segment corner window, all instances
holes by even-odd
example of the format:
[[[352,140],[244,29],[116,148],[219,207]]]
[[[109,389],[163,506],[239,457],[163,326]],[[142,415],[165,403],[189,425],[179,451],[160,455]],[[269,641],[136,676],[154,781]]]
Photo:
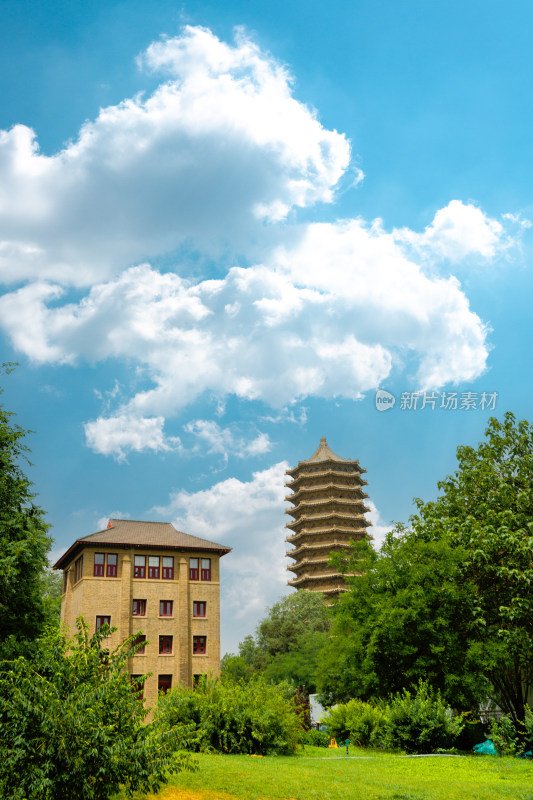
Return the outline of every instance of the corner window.
[[[171,689],[172,685],[172,675],[158,675],[158,692],[162,692],[165,693]]]
[[[206,636],[193,636],[193,654],[206,654]]]
[[[96,618],[96,630],[99,630],[102,626],[106,624],[109,626],[111,625],[111,616],[109,615],[97,615]]]
[[[203,558],[201,560],[201,581],[211,581],[211,559]]]
[[[107,554],[107,562],[106,577],[117,577],[118,554]]]
[[[144,682],[145,676],[138,674],[133,674],[130,676],[131,682],[132,692],[138,695],[141,700],[143,699],[144,691]]]
[[[82,578],[83,574],[83,555],[76,560],[74,567],[74,582],[76,583]]]
[[[174,557],[162,557],[162,578],[168,580],[172,580],[174,577]]]
[[[195,581],[199,580],[199,558],[189,558],[189,580]]]
[[[132,616],[146,616],[146,599],[133,599],[132,610]]]
[[[173,601],[160,601],[160,616],[172,616],[173,610]]]
[[[146,578],[146,556],[136,555],[134,557],[134,578]]]
[[[206,617],[206,601],[193,601],[193,617]]]
[[[159,579],[160,575],[160,562],[159,557],[153,556],[148,556],[148,579]]]
[[[94,566],[93,575],[96,577],[103,577],[104,571],[105,555],[102,553],[94,553]]]
[[[63,592],[64,594],[67,590],[68,586],[68,572],[66,569],[63,573]]]
[[[172,654],[173,640],[173,636],[159,636],[159,654]]]

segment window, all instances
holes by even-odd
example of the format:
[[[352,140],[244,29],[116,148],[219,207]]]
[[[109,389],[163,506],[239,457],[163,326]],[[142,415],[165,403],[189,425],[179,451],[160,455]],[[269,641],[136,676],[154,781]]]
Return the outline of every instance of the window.
[[[165,601],[161,600],[160,603],[160,616],[172,616],[173,610],[173,601]]]
[[[132,611],[132,615],[137,616],[146,616],[146,599],[133,599]]]
[[[193,601],[193,617],[206,617],[206,601]]]
[[[158,675],[158,691],[165,693],[171,689],[172,683],[172,675]]]
[[[201,558],[201,581],[211,581],[211,559]]]
[[[138,634],[136,637],[134,644],[137,645],[143,645],[137,650],[136,655],[145,654],[146,638],[146,636],[142,634]]]
[[[96,618],[96,630],[97,630],[105,624],[109,626],[111,625],[111,616],[109,615],[97,615]]]
[[[76,560],[74,567],[75,574],[74,579],[75,584],[82,578],[83,572],[83,555]]]
[[[129,677],[131,677],[131,684],[133,693],[139,693],[139,699],[143,700],[144,686],[144,676],[137,674],[133,674]]]
[[[199,558],[190,558],[189,571],[189,580],[199,580]]]
[[[160,575],[160,566],[159,557],[149,556],[148,559],[148,579],[159,579]]]
[[[107,562],[106,577],[117,577],[117,570],[118,558],[117,554],[107,554]]]
[[[193,654],[206,654],[206,636],[193,636]]]
[[[162,557],[162,579],[172,580],[174,577],[174,557]]]
[[[159,654],[171,654],[172,652],[173,640],[173,636],[159,636]]]
[[[94,568],[93,575],[96,577],[103,577],[104,573],[104,569],[105,555],[102,553],[94,553]]]
[[[63,573],[63,592],[64,594],[67,590],[68,584],[68,572],[66,569]]]
[[[146,556],[134,555],[134,578],[146,578]]]

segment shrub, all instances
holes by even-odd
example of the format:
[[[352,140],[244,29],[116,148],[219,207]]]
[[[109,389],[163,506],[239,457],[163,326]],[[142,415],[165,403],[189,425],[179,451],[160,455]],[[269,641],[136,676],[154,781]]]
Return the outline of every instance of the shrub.
[[[464,727],[462,715],[455,716],[442,698],[439,691],[433,692],[430,686],[424,681],[420,681],[414,693],[406,689],[391,698],[384,727],[382,742],[387,749],[401,749],[411,753],[425,753],[432,752],[439,748],[450,748]]]
[[[330,735],[326,731],[322,731],[312,728],[306,732],[305,739],[305,744],[313,746],[322,747],[328,747],[330,740]]]
[[[341,741],[348,739],[353,743],[361,747],[375,747],[380,745],[387,714],[387,706],[379,703],[369,703],[356,699],[352,699],[347,703],[331,708],[324,721],[328,728],[330,735]]]
[[[521,745],[517,731],[511,719],[507,716],[503,716],[499,720],[495,720],[491,723],[489,736],[493,743],[495,748],[499,755],[515,755],[523,749]]]
[[[195,688],[179,687],[159,698],[155,717],[162,725],[171,729],[180,724],[192,726],[193,732],[189,747],[200,752],[243,753],[262,755],[294,753],[303,736],[302,726],[294,708],[294,702],[286,698],[287,686],[270,686],[260,675],[252,677],[248,683],[231,681],[226,677],[224,681],[203,677]]]
[[[178,751],[186,728],[161,730],[159,724],[143,725],[146,714],[139,693],[134,691],[126,668],[129,658],[140,648],[132,636],[111,652],[102,647],[110,631],[107,625],[90,637],[87,626],[80,617],[77,635],[68,641],[58,630],[51,630],[41,638],[33,663],[22,657],[12,662],[4,662],[0,675],[0,796],[12,800],[71,800],[74,796],[80,800],[106,800],[123,785],[126,792],[155,791],[166,778],[167,770],[177,771],[192,767],[191,755]]]

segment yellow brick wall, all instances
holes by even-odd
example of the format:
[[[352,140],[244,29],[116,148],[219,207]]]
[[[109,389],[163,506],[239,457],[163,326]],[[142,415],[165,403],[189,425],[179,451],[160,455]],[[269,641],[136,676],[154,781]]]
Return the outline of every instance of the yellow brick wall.
[[[172,686],[182,683],[191,685],[194,675],[205,673],[220,674],[220,613],[219,556],[213,553],[191,552],[185,553],[173,550],[129,549],[98,546],[82,550],[83,570],[81,579],[74,583],[74,561],[68,566],[66,587],[62,599],[62,621],[74,634],[77,616],[82,616],[88,624],[90,633],[94,632],[97,614],[111,616],[111,627],[118,627],[108,640],[110,650],[131,634],[142,632],[146,637],[147,643],[144,654],[137,654],[128,661],[130,674],[154,673],[146,680],[144,692],[145,705],[152,706],[157,697],[158,675],[172,675]],[[174,556],[174,580],[133,578],[134,555],[145,555],[147,565],[149,556]],[[117,578],[94,577],[94,555],[96,553],[118,553]],[[211,581],[189,581],[189,557],[211,558]],[[207,636],[207,651],[205,655],[193,655],[193,639],[195,635]],[[173,654],[159,654],[159,635],[173,636]],[[133,599],[146,600],[146,616],[132,616]],[[193,601],[206,601],[206,618],[193,618]],[[173,613],[171,617],[159,617],[159,604],[161,600],[173,602]]]

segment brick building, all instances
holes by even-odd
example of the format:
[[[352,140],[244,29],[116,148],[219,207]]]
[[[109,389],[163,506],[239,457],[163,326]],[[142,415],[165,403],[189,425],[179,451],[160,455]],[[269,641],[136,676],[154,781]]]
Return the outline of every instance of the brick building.
[[[145,648],[129,660],[129,671],[133,677],[152,672],[145,682],[144,696],[147,706],[153,705],[159,688],[165,690],[180,683],[191,685],[197,675],[204,673],[220,674],[220,601],[219,560],[230,548],[176,530],[172,524],[111,519],[106,529],[78,539],[56,563],[54,569],[63,569],[62,623],[74,632],[77,618],[82,615],[92,631],[107,623],[117,628],[108,641],[111,648],[136,632],[147,641]]]

